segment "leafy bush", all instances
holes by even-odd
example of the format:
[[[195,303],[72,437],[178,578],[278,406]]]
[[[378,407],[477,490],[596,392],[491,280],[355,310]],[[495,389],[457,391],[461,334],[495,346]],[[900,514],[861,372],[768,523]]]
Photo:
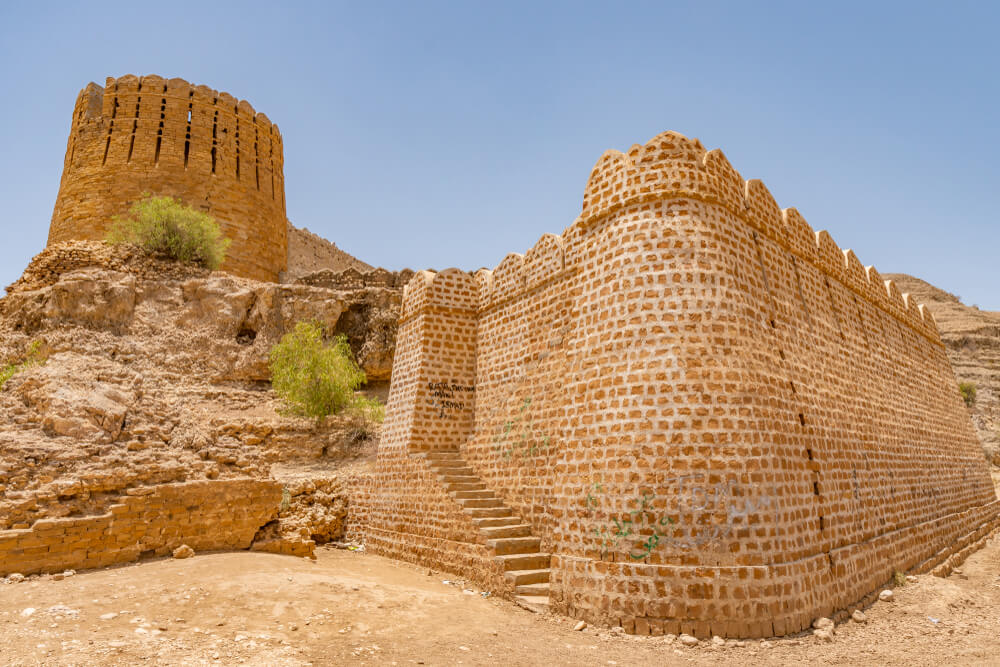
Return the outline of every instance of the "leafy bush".
[[[337,335],[330,344],[325,342],[323,325],[312,322],[299,322],[293,331],[284,335],[281,340],[270,352],[270,367],[274,391],[286,402],[291,413],[323,420],[326,416],[348,410],[368,420],[381,421],[385,410],[377,401],[355,394],[355,390],[366,381],[365,373],[356,364],[345,336]]]
[[[959,389],[962,395],[964,401],[967,407],[972,407],[976,400],[976,395],[977,393],[975,384],[971,382],[959,382]]]
[[[114,216],[112,226],[107,235],[107,241],[111,243],[132,243],[140,246],[149,252],[161,254],[173,259],[185,262],[194,262],[215,271],[224,261],[230,241],[222,236],[219,226],[212,217],[168,196],[155,197],[147,195],[133,205],[127,217]]]
[[[11,379],[16,374],[32,366],[43,363],[45,359],[44,355],[41,350],[41,341],[34,341],[30,345],[24,358],[16,362],[0,366],[0,390],[2,390],[7,381]]]

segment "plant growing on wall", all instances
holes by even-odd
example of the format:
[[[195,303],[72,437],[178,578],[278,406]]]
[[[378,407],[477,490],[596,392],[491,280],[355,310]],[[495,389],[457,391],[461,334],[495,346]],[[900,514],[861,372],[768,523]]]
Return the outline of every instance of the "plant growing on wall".
[[[313,322],[299,322],[292,331],[284,335],[279,343],[272,348],[269,355],[273,389],[284,400],[290,413],[322,420],[326,417],[347,410],[367,420],[380,422],[384,417],[384,407],[377,401],[354,393],[367,380],[364,371],[357,366],[345,335],[338,335],[330,342],[325,341],[323,325]]]
[[[213,270],[219,268],[224,260],[230,241],[222,236],[221,230],[213,218],[206,213],[194,209],[169,196],[146,196],[132,206],[127,216],[116,216],[106,238],[110,244],[129,243],[137,245],[149,252],[159,254],[183,262],[192,262]]]
[[[977,389],[975,384],[971,382],[959,382],[959,389],[967,407],[971,407],[975,404],[976,400]]]

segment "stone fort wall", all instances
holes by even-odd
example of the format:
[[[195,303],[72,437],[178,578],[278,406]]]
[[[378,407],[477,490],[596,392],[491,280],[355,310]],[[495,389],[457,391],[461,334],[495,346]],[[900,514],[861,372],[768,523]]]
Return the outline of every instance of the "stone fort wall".
[[[458,449],[482,480],[527,521],[552,557],[551,602],[565,614],[642,633],[684,632],[744,637],[791,633],[864,598],[899,570],[925,570],[965,553],[996,523],[1000,507],[932,316],[824,232],[814,232],[794,208],[781,210],[759,180],[744,181],[720,152],[671,132],[642,145],[602,155],[587,184],[581,216],[561,236],[546,234],[526,255],[510,254],[493,271],[417,273],[405,290],[385,431],[367,509],[370,550],[460,572],[488,584],[496,580],[479,536],[428,472],[427,452]]]
[[[282,139],[277,126],[245,101],[177,78],[167,80],[157,76],[108,78],[104,88],[90,82],[80,93],[76,101],[61,181],[47,241],[51,244],[71,239],[102,240],[114,215],[125,214],[131,205],[146,193],[175,196],[187,204],[212,214],[232,243],[223,270],[249,278],[275,282],[287,263],[287,220],[285,210]]]

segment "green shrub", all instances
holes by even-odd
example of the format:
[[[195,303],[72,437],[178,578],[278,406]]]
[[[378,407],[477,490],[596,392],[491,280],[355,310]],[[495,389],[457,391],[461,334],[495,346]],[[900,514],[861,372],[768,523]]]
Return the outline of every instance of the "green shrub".
[[[323,325],[312,322],[299,322],[293,331],[284,335],[281,340],[270,352],[270,366],[273,389],[283,399],[292,413],[322,421],[326,416],[348,410],[367,420],[381,421],[385,409],[376,401],[354,393],[366,380],[365,374],[356,364],[345,336],[337,335],[330,344],[325,342]]]
[[[222,236],[219,226],[212,217],[168,196],[155,197],[147,195],[133,205],[127,217],[115,216],[106,238],[109,243],[130,243],[138,245],[149,252],[161,254],[176,260],[195,263],[213,270],[218,269],[224,260],[230,241]]]
[[[45,357],[41,349],[41,341],[33,341],[29,346],[28,350],[25,356],[19,361],[0,366],[0,390],[2,390],[8,380],[18,373],[26,369],[44,362]]]
[[[971,382],[959,382],[959,389],[967,407],[972,407],[976,400],[976,395],[977,393],[975,384]]]

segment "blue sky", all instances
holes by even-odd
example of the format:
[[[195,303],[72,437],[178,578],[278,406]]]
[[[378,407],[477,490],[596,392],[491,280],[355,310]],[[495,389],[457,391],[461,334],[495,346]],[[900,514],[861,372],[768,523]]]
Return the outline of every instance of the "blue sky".
[[[392,269],[494,266],[509,251],[525,252],[544,232],[561,232],[577,216],[589,171],[604,150],[642,143],[663,130],[676,130],[722,150],[745,178],[762,178],[782,207],[795,206],[816,229],[828,229],[838,243],[881,271],[913,273],[986,309],[1000,310],[1000,168],[996,162],[1000,141],[1000,46],[1000,4],[984,2],[750,3],[746,2],[636,3],[538,2],[262,3],[240,2],[1,3],[0,8],[0,202],[0,286],[13,282],[44,244],[58,186],[75,95],[87,82],[130,73],[181,77],[245,98],[279,124],[284,138],[287,209],[293,223],[322,235],[367,262]]]

